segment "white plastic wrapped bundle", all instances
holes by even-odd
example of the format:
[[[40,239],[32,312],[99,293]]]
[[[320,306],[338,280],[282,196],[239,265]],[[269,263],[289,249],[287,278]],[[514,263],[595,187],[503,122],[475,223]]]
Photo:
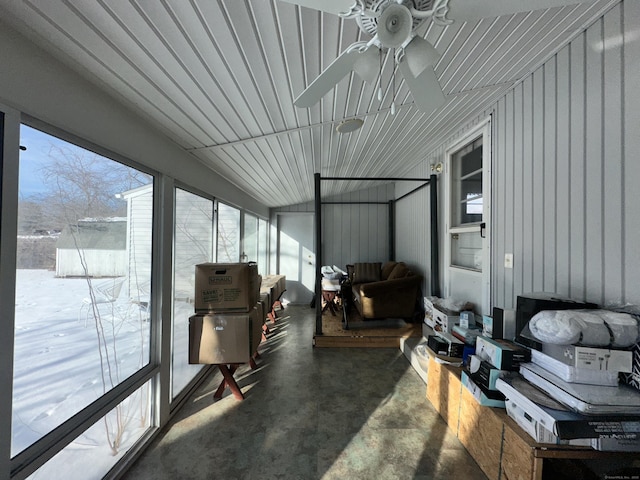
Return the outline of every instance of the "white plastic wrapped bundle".
[[[543,311],[536,314],[529,322],[529,329],[534,336],[541,341],[552,344],[564,345],[579,344],[596,347],[610,346],[621,348],[626,348],[638,342],[639,332],[638,323],[634,317],[628,314],[601,310],[561,310],[557,311]]]
[[[340,279],[342,275],[342,273],[334,271],[334,269],[330,266],[322,266],[321,268],[321,272],[322,276],[326,279],[334,280],[336,279]]]

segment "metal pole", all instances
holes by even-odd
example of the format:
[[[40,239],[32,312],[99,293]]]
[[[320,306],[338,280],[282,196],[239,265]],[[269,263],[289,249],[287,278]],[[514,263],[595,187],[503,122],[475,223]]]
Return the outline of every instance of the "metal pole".
[[[388,202],[389,208],[388,214],[389,216],[389,261],[395,261],[395,203],[393,199]]]
[[[437,175],[433,174],[430,177],[430,222],[431,244],[431,295],[433,296],[440,297],[439,272],[438,224],[438,213],[437,190]]]
[[[322,335],[322,305],[321,282],[322,252],[322,240],[321,201],[321,180],[320,173],[314,173],[315,197],[315,233],[316,267],[315,290],[316,325],[316,335]]]

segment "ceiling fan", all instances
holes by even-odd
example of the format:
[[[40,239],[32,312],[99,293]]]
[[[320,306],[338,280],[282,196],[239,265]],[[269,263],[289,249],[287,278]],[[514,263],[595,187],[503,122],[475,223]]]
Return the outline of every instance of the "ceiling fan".
[[[365,82],[373,82],[379,77],[381,52],[394,48],[397,67],[412,95],[417,108],[428,114],[443,105],[446,99],[434,71],[439,55],[433,45],[416,33],[417,28],[428,19],[439,25],[447,25],[457,21],[465,21],[554,7],[591,2],[595,0],[282,0],[286,2],[356,20],[361,30],[371,36],[371,40],[357,42],[347,47],[294,101],[295,105],[302,108],[313,106],[343,78],[352,71]],[[382,93],[380,88],[377,97],[382,101]],[[392,101],[391,112],[396,112]]]

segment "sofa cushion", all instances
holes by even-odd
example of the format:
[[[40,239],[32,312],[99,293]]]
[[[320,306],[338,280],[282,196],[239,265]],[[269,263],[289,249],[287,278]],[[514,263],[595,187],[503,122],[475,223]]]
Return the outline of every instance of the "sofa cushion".
[[[396,279],[401,278],[407,277],[411,273],[409,269],[404,262],[398,262],[395,266],[389,275],[388,280]]]
[[[396,266],[397,262],[393,261],[388,261],[383,264],[381,268],[381,272],[380,277],[381,280],[387,280],[389,276],[395,266]]]
[[[381,272],[381,262],[376,262],[374,263],[355,263],[353,284],[379,281]]]

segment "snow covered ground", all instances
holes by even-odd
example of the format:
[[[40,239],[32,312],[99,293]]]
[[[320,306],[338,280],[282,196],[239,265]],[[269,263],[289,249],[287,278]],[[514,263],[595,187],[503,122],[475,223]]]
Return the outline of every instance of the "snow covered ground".
[[[92,306],[82,301],[90,296],[86,279],[55,278],[54,272],[43,270],[17,270],[12,433],[12,457],[58,426],[149,362],[150,324],[145,310],[130,302],[124,293],[115,302],[97,304],[99,321],[95,322]],[[143,434],[149,424],[149,388],[144,388],[123,403],[117,418],[115,410],[87,431],[35,474],[32,478],[51,478],[52,468],[58,478],[63,468],[67,479],[101,478],[127,448]],[[181,307],[180,321],[174,341],[174,355],[181,359],[176,365],[174,388],[181,388],[180,382],[186,384],[199,366],[189,366],[186,361],[188,343],[187,332],[189,305],[184,303]],[[109,446],[122,432],[117,455]],[[94,280],[94,287],[110,281]]]

